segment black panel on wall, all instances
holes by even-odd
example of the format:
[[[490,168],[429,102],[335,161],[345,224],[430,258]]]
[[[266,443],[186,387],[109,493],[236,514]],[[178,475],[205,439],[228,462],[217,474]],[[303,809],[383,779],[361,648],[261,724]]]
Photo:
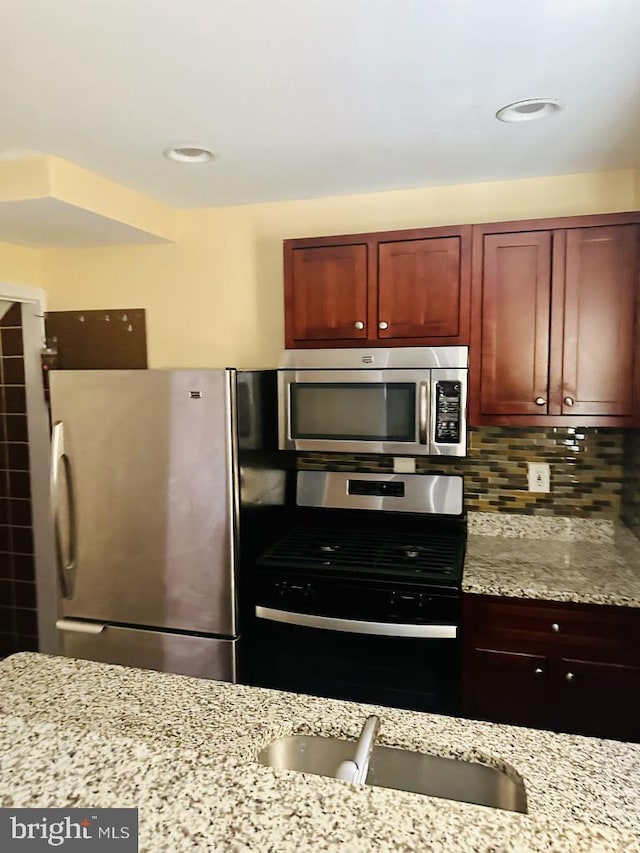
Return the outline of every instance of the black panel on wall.
[[[48,312],[45,319],[48,344],[57,351],[55,366],[60,369],[147,369],[146,318],[145,309],[118,308],[100,310]]]

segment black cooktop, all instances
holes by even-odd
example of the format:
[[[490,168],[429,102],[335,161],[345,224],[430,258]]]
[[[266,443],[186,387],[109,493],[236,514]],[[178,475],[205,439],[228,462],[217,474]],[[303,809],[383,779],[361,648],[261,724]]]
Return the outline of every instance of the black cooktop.
[[[257,567],[328,574],[360,574],[383,575],[415,581],[427,580],[458,586],[461,582],[464,557],[464,536],[457,531],[445,529],[426,532],[378,530],[369,527],[361,529],[308,526],[296,526],[257,560]]]

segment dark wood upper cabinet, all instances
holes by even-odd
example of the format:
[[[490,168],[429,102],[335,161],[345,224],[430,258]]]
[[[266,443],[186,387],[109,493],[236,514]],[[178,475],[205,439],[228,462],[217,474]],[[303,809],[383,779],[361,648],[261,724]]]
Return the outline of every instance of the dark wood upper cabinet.
[[[461,330],[461,246],[459,237],[448,237],[417,240],[406,240],[380,243],[379,247],[378,286],[378,336],[383,339],[394,338],[458,338]]]
[[[292,346],[301,341],[359,341],[367,337],[367,244],[362,244],[294,248],[289,255],[288,279],[292,298],[287,301],[287,334],[291,336]]]
[[[635,357],[640,344],[639,278],[640,260],[640,213],[626,213],[288,240],[284,244],[285,288],[285,346],[291,348],[470,345],[469,421],[473,425],[550,426],[634,426],[640,424],[640,360]]]
[[[468,344],[469,320],[471,226],[463,226],[291,240],[284,243],[285,281],[285,338],[287,347],[439,345]]]
[[[470,423],[477,424],[561,426],[566,423],[589,426],[635,425],[640,415],[640,375],[635,356],[640,338],[638,311],[638,246],[640,238],[640,214],[613,214],[607,215],[474,226],[473,243]]]
[[[639,228],[633,224],[614,227],[597,227],[576,229],[557,236],[566,241],[566,253],[564,283],[564,340],[562,370],[559,392],[561,413],[574,415],[612,415],[629,416],[633,414],[633,373],[636,350],[634,343],[634,320],[637,284],[636,254]]]
[[[481,327],[482,345],[479,354],[480,362],[482,413],[505,415],[529,413],[538,415],[541,405],[546,407],[549,361],[549,318],[551,295],[551,235],[547,232],[489,235],[484,240],[484,260]]]

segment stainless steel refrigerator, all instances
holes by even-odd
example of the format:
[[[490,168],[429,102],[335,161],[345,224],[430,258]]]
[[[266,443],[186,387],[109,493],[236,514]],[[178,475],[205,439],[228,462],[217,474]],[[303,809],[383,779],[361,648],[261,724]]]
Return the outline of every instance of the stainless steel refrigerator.
[[[259,449],[263,426],[260,393],[266,373],[219,370],[54,371],[51,375],[52,435],[51,493],[56,544],[59,597],[58,622],[59,653],[69,656],[230,681],[236,681],[239,628],[237,590],[239,527],[239,444]]]

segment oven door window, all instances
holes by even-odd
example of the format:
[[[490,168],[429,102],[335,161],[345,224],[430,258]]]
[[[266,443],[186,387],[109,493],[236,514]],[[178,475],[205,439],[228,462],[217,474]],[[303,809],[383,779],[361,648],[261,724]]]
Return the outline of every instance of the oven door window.
[[[294,383],[290,386],[291,420],[291,439],[317,439],[416,442],[416,388],[414,383],[388,383]]]

